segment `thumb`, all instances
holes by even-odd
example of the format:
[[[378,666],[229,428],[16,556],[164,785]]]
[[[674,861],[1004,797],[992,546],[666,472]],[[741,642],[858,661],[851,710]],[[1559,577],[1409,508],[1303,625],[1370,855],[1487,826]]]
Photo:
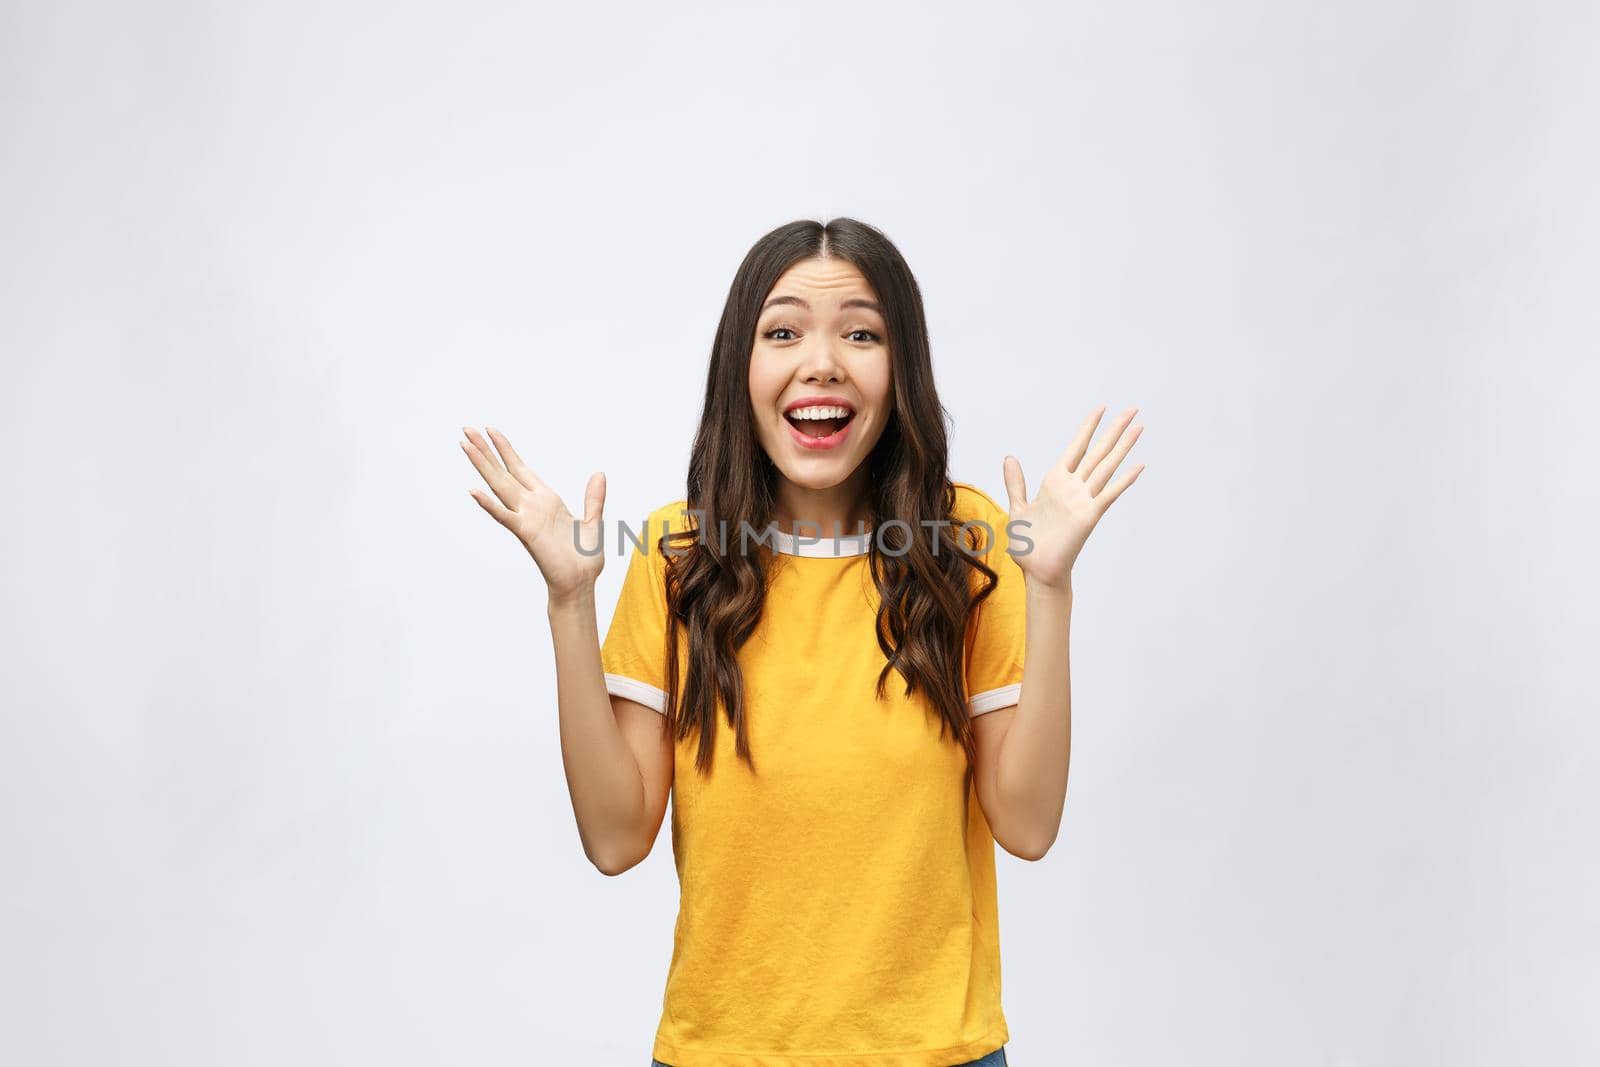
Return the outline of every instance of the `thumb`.
[[[603,513],[606,485],[604,472],[597,472],[592,475],[587,484],[584,502],[583,524],[588,525],[598,521]]]
[[[1006,455],[1003,465],[1005,483],[1009,500],[1009,511],[1014,516],[1027,502],[1025,487],[1025,481],[1020,462],[1015,456]]]

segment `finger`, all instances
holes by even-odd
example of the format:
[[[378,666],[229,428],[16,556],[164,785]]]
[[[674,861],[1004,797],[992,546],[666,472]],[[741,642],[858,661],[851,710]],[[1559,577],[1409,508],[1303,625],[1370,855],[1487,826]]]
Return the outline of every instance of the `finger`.
[[[574,524],[575,546],[591,553],[602,546],[604,537],[601,525],[606,486],[604,472],[595,472],[588,480],[579,519]]]
[[[1083,476],[1086,482],[1094,470],[1116,444],[1138,410],[1136,407],[1127,409],[1109,426],[1096,445],[1074,469]]]
[[[545,484],[526,464],[512,446],[510,441],[500,431],[493,427],[484,427],[510,474],[525,487],[531,489],[541,487]]]
[[[522,491],[520,484],[515,481],[498,461],[486,454],[484,446],[475,443],[470,439],[459,443],[477,470],[502,503],[511,508]],[[477,437],[472,431],[467,431],[470,437]]]
[[[1003,463],[1003,475],[1008,497],[1009,513],[1014,516],[1027,502],[1025,480],[1020,462],[1016,457],[1007,455]]]
[[[468,437],[458,443],[481,476],[504,504],[511,505],[521,488],[493,455],[486,450],[481,438],[470,430],[464,430]]]
[[[1145,467],[1145,464],[1140,464],[1122,477],[1105,492],[1098,495],[1095,498],[1100,507],[1101,514],[1132,484]]]
[[[1091,472],[1086,483],[1092,495],[1097,494],[1103,489],[1141,434],[1143,427],[1139,425],[1133,425],[1123,437],[1114,451],[1099,462]]]
[[[515,521],[514,513],[508,510],[482,490],[474,488],[467,490],[473,499],[498,522],[511,530]]]
[[[1092,437],[1094,429],[1105,410],[1105,406],[1101,405],[1094,410],[1082,424],[1058,462],[1068,473],[1076,470]]]
[[[583,523],[587,525],[596,522],[602,517],[606,488],[605,476],[603,472],[595,472],[588,481],[584,500]]]
[[[493,466],[501,470],[505,470],[505,465],[486,438],[477,431],[469,427],[463,429],[463,434]]]

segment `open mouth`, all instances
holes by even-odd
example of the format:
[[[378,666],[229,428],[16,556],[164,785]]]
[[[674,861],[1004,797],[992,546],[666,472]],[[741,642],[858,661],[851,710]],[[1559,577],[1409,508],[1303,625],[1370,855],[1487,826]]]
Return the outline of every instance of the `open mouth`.
[[[840,447],[851,433],[851,426],[856,413],[854,406],[843,397],[823,395],[804,397],[793,401],[782,411],[793,441],[800,448],[809,452],[822,452]]]
[[[834,408],[827,414],[814,414],[819,409],[802,409],[785,413],[785,418],[801,435],[816,439],[831,438],[852,421],[855,413],[847,409]]]

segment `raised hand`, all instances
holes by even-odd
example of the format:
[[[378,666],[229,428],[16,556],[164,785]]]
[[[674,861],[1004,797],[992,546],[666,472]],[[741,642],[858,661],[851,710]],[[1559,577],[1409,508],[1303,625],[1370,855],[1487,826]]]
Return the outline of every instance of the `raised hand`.
[[[580,552],[574,542],[574,518],[560,498],[526,465],[503,434],[491,427],[485,428],[499,456],[475,430],[464,427],[461,446],[494,495],[475,488],[468,491],[483,509],[518,538],[531,554],[545,579],[551,599],[572,595],[593,584],[605,565],[601,542],[605,479],[603,472],[592,474],[586,488],[583,519],[579,527],[579,542],[588,553]]]
[[[1060,589],[1070,587],[1071,570],[1088,536],[1107,509],[1145,468],[1142,463],[1107,487],[1108,482],[1141,433],[1142,425],[1123,436],[1138,408],[1129,408],[1111,425],[1091,451],[1089,441],[1105,409],[1103,405],[1089,415],[1063,456],[1047,471],[1033,500],[1028,501],[1020,462],[1013,455],[1005,457],[1004,470],[1011,519],[1025,519],[1030,525],[1015,530],[1033,541],[1032,549],[1012,555],[1030,583]]]

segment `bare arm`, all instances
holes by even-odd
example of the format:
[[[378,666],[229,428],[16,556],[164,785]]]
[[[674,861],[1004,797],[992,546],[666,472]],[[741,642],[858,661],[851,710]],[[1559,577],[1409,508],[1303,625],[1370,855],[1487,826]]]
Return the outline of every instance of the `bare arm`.
[[[604,565],[603,553],[593,551],[600,543],[605,486],[604,473],[592,475],[586,490],[583,522],[578,524],[559,497],[523,462],[504,435],[489,427],[494,449],[476,432],[466,428],[462,447],[494,495],[475,489],[470,493],[483,509],[519,538],[542,572],[549,596],[547,608],[555,654],[560,742],[570,796],[584,853],[601,872],[615,875],[635,865],[648,854],[661,824],[672,782],[672,749],[662,715],[633,701],[611,696],[606,689],[595,610],[594,584]],[[574,542],[574,525],[584,549]]]
[[[997,840],[1012,853],[1027,859],[1041,859],[1058,836],[1066,795],[1071,746],[1071,711],[1069,645],[1072,598],[1071,571],[1086,539],[1104,513],[1146,466],[1142,463],[1113,482],[1112,476],[1142,432],[1142,426],[1129,427],[1137,408],[1126,409],[1090,450],[1091,438],[1104,406],[1089,415],[1065,453],[1045,476],[1034,500],[1028,500],[1020,462],[1008,456],[1005,468],[1011,520],[1023,522],[1028,543],[1013,557],[1026,577],[1026,651],[1019,704],[983,714],[974,724],[977,751],[976,786],[983,809]]]
[[[593,586],[567,598],[549,600],[548,610],[556,661],[560,745],[570,796],[585,854],[602,873],[615,876],[632,867],[649,855],[663,819],[671,787],[673,751],[663,715],[639,703],[607,694],[601,662]]]
[[[1021,859],[1038,860],[1048,852],[1059,831],[1067,789],[1071,747],[1071,713],[1069,644],[1072,597],[1070,582],[1063,591],[1028,584],[1026,652],[1019,704],[983,714],[973,721],[978,759],[975,772],[980,801],[997,843]]]

